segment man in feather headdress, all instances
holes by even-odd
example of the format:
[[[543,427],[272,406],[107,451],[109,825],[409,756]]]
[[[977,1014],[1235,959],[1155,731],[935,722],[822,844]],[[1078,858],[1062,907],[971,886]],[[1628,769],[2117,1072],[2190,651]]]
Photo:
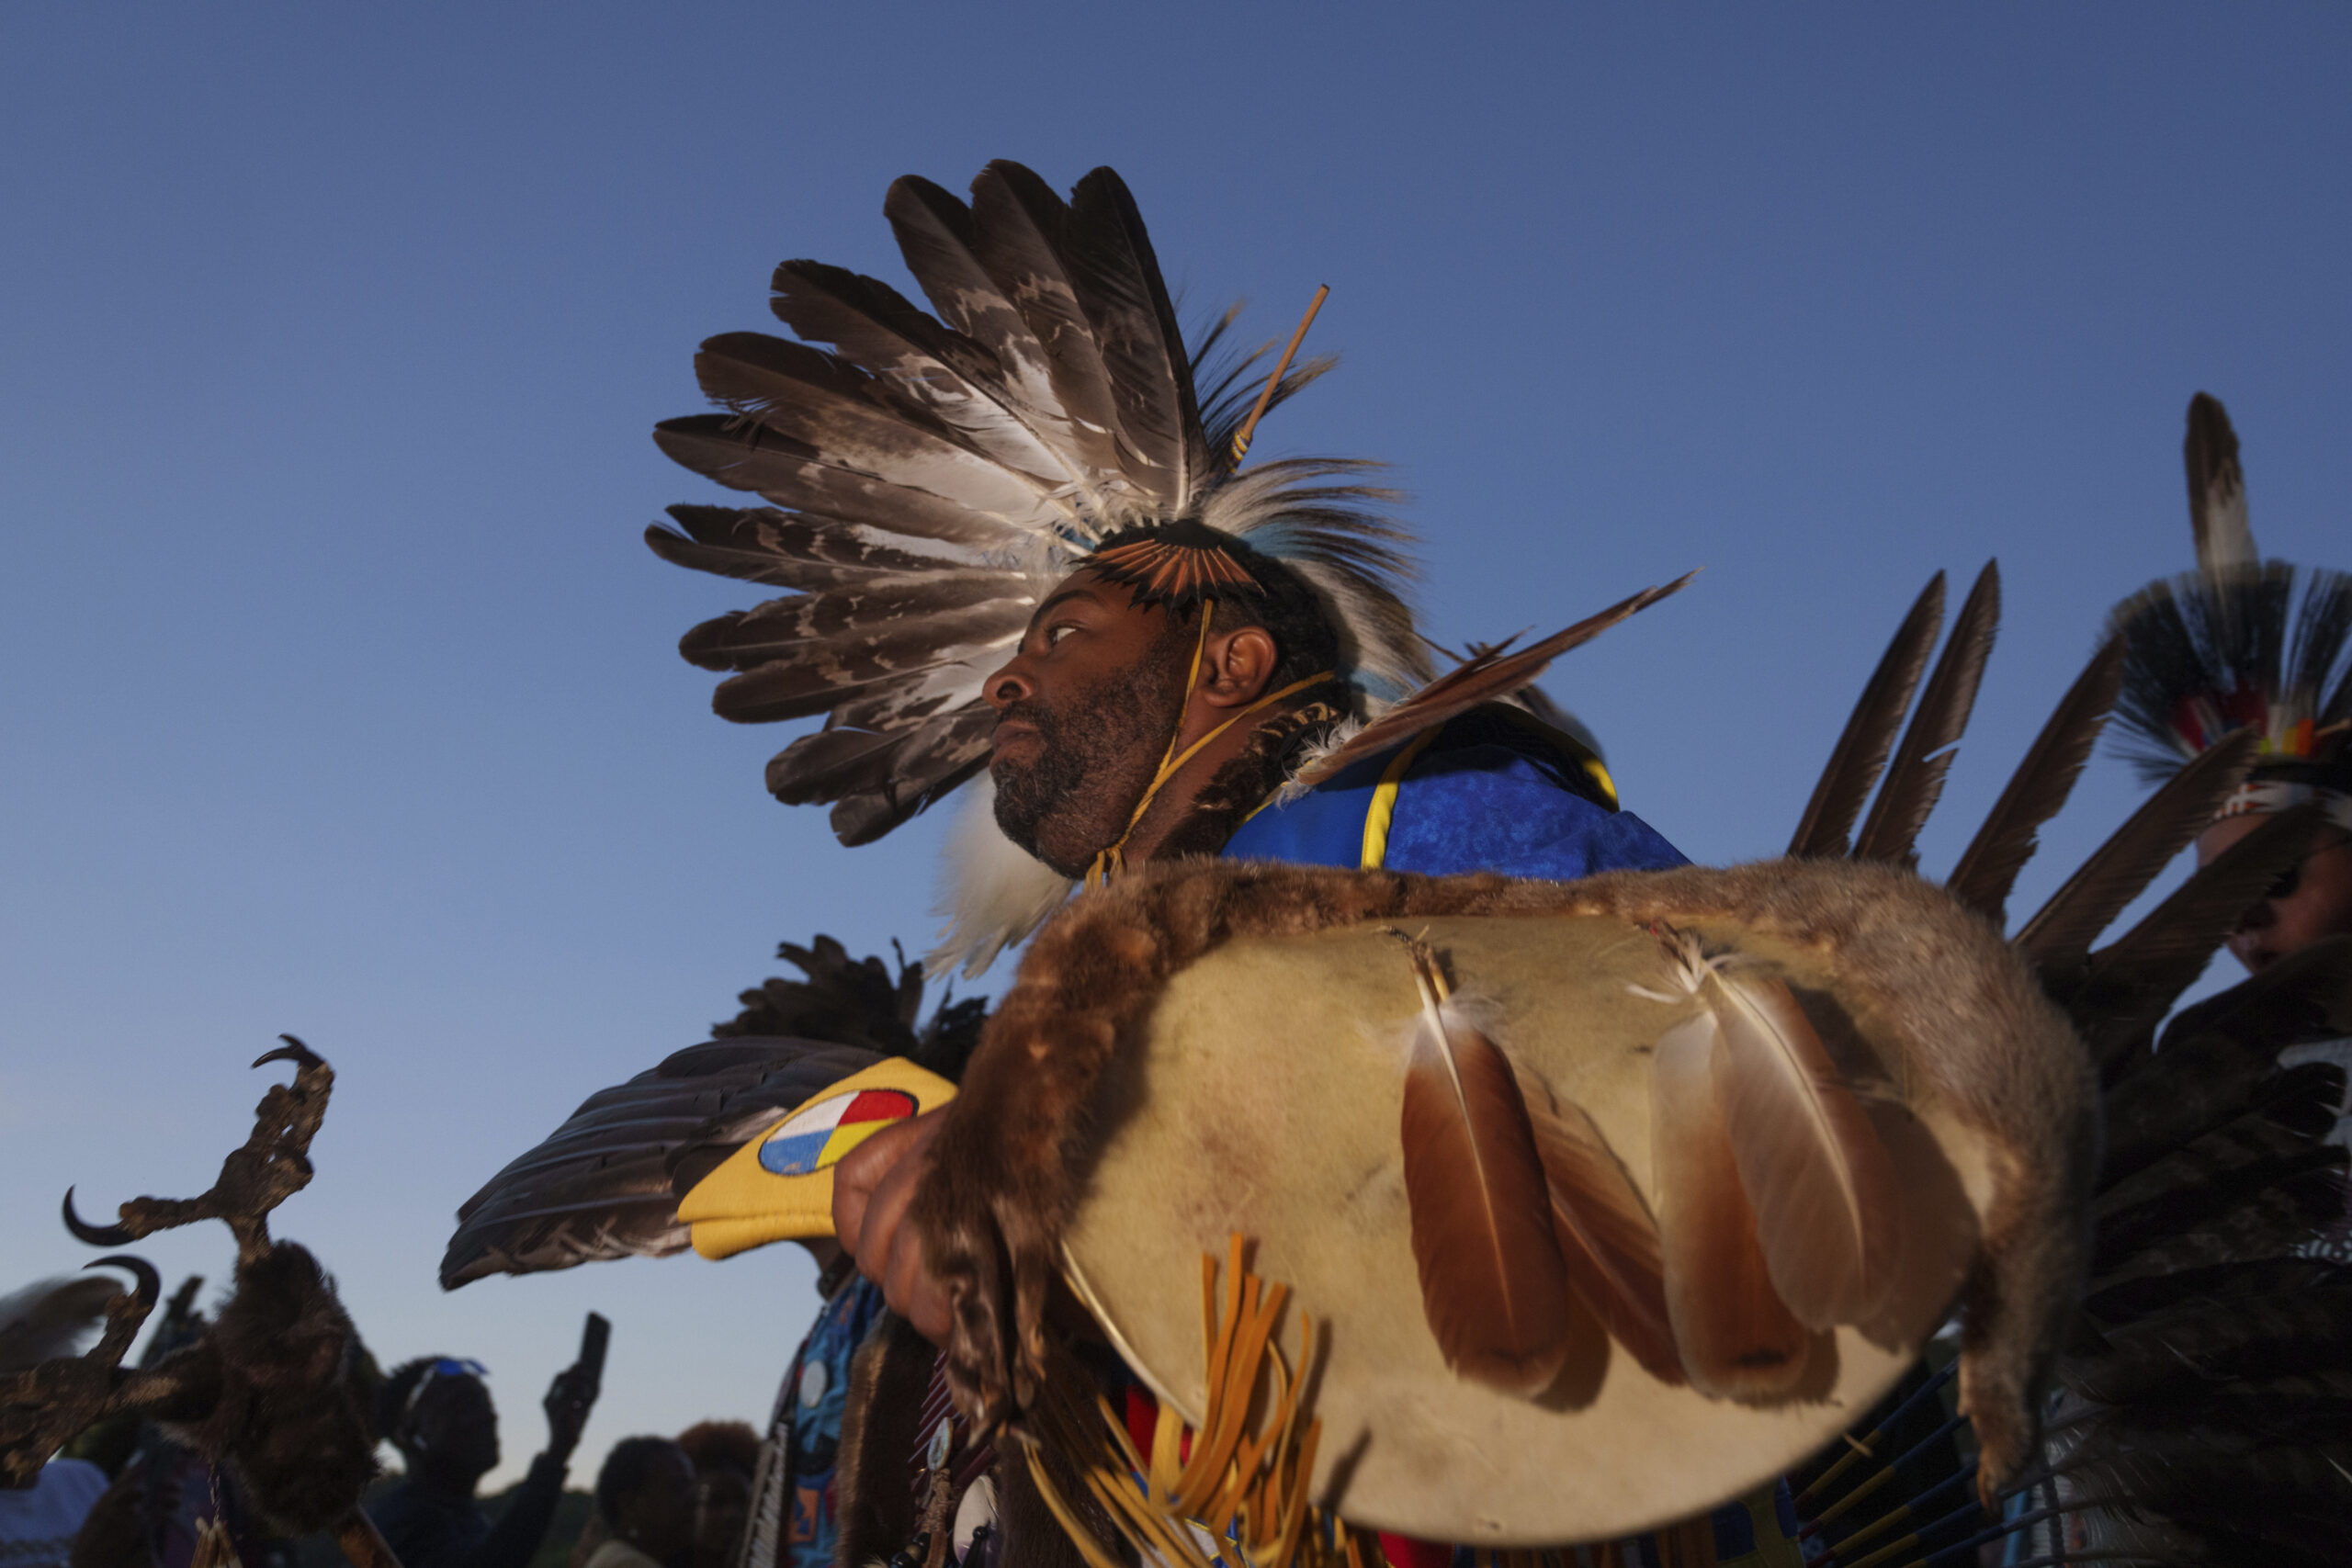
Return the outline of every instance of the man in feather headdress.
[[[952,925],[939,954],[976,970],[1037,927],[1081,880],[1101,884],[1148,861],[1216,854],[1312,864],[1557,878],[1684,863],[1665,840],[1619,805],[1598,755],[1513,699],[1551,659],[1671,591],[1649,591],[1515,654],[1487,649],[1436,681],[1399,589],[1407,541],[1356,460],[1291,458],[1238,472],[1250,420],[1329,367],[1318,361],[1246,383],[1257,354],[1212,377],[1204,367],[1226,324],[1185,345],[1133,197],[1107,168],[1086,176],[1067,204],[1029,170],[1000,162],[980,174],[967,205],[912,176],[894,184],[884,208],[936,319],[876,281],[806,261],[779,267],[773,308],[807,344],[741,333],[707,341],[696,364],[705,389],[729,412],[665,423],[661,444],[686,466],[768,501],[766,508],[678,507],[648,543],[673,562],[801,592],[695,627],[681,647],[694,662],[733,672],[714,699],[720,715],[744,722],[828,716],[770,762],[768,785],[786,804],[830,802],[843,842],[867,842],[987,769],[951,856]],[[955,1181],[929,1157],[941,1119],[927,1114],[870,1138],[840,1167],[833,1212],[842,1240],[903,1320],[936,1343],[950,1335],[950,1310],[908,1207],[926,1181]],[[842,1551],[895,1548],[850,1517]],[[1054,1064],[1035,1064],[1035,1092],[1052,1098]],[[864,1440],[854,1415],[842,1432],[845,1456]]]
[[[2327,937],[2352,934],[2352,574],[2261,558],[2251,533],[2237,439],[2222,402],[2200,391],[2190,401],[2184,449],[2198,569],[2146,585],[2115,608],[2109,630],[2123,639],[2127,658],[2119,715],[2129,737],[2129,755],[2144,779],[2159,784],[2233,734],[2250,728],[2258,737],[2255,764],[2197,843],[2199,863],[2205,866],[2277,815],[2304,809],[2319,818],[2304,852],[2243,915],[2227,945],[2247,970],[2257,975]],[[2352,1070],[2352,1040],[2290,1046],[2278,1059],[2284,1067],[2324,1060]],[[2309,1250],[2352,1263],[2352,1211]],[[2346,1103],[2331,1142],[2352,1144],[2352,1103]]]

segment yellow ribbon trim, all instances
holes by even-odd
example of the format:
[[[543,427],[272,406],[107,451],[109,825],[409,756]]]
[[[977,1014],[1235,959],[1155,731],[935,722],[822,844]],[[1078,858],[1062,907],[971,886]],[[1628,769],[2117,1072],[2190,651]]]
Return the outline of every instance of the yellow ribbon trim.
[[[1380,869],[1384,864],[1385,850],[1403,776],[1425,749],[1436,739],[1443,726],[1436,726],[1423,731],[1405,745],[1381,774],[1366,815],[1362,841],[1360,869]]]

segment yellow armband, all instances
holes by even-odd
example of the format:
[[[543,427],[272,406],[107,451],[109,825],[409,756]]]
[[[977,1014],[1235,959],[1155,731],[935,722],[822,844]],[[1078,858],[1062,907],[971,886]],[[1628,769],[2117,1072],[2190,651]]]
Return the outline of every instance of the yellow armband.
[[[678,1203],[677,1217],[690,1225],[693,1247],[704,1258],[718,1259],[777,1240],[831,1237],[835,1233],[831,1214],[836,1163],[868,1138],[889,1126],[945,1104],[957,1091],[953,1084],[902,1057],[880,1061],[832,1085],[746,1143],[702,1179]]]

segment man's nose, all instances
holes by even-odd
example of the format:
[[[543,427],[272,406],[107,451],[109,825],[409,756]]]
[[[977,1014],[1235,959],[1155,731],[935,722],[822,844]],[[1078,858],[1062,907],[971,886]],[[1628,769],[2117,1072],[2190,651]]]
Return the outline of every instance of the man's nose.
[[[1035,694],[1034,682],[1023,668],[1023,658],[1017,656],[989,677],[984,684],[983,694],[989,705],[1000,713]]]
[[[2249,933],[2266,930],[2276,924],[2278,916],[2270,899],[2264,898],[2248,907],[2240,916],[2233,933]]]

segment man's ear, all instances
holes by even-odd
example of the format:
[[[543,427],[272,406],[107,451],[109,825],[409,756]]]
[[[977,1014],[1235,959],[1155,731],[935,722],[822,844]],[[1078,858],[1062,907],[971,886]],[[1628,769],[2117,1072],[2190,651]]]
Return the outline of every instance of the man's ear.
[[[1197,696],[1215,707],[1242,707],[1254,701],[1266,691],[1278,656],[1273,638],[1261,626],[1245,626],[1211,637],[1204,650]]]

